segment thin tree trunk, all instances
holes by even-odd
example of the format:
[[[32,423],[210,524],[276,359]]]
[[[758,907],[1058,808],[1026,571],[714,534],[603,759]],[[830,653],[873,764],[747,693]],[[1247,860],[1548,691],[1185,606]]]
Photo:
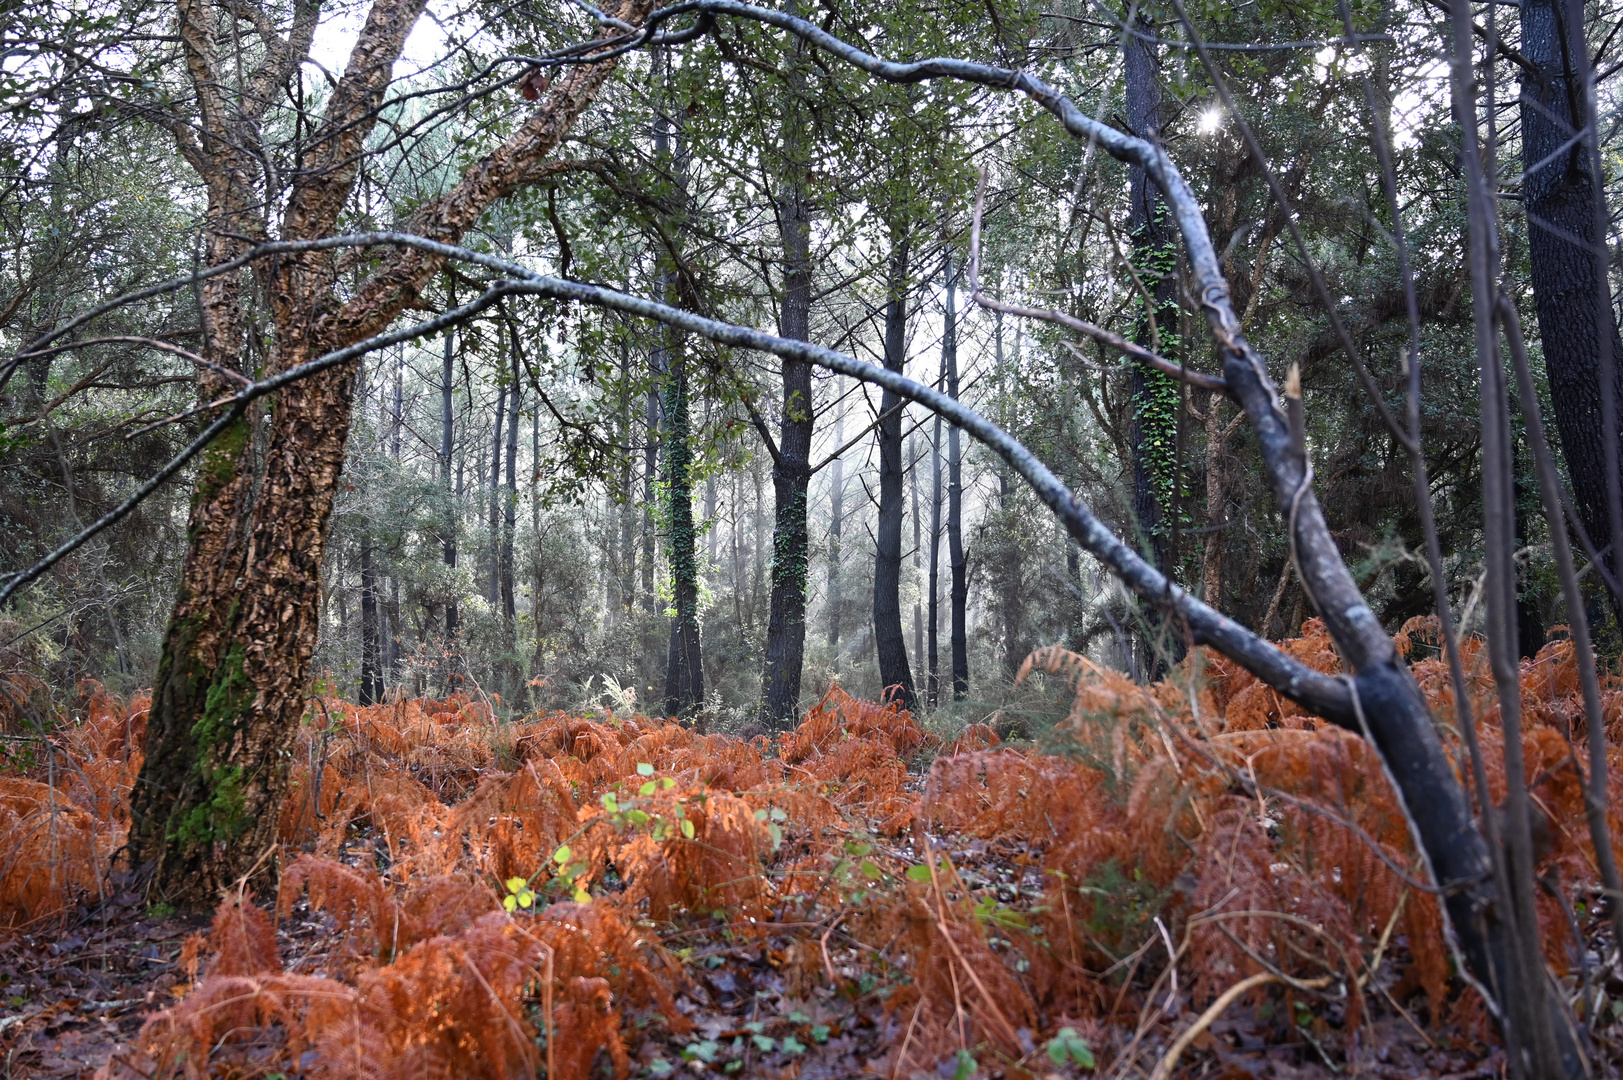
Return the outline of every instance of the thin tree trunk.
[[[916,452],[918,437],[914,436],[909,439],[907,456],[908,464],[908,486],[911,510],[913,548],[912,553],[912,577],[915,584],[915,601],[913,607],[913,656],[923,656],[925,652],[924,641],[923,602],[922,580],[923,576],[923,540],[918,477],[919,456]]]
[[[899,594],[901,558],[901,528],[904,514],[902,448],[903,401],[887,389],[882,395],[878,439],[880,468],[873,604],[873,622],[883,696],[897,698],[905,709],[916,709],[917,703],[902,627]],[[893,246],[887,278],[887,300],[885,320],[884,367],[901,373],[905,366],[906,336],[906,296],[909,265],[909,236],[905,224],[893,230]]]
[[[828,612],[828,644],[835,651],[834,664],[838,667],[843,598],[841,580],[845,481],[842,457],[836,457],[831,463],[830,524],[827,598]],[[844,445],[843,433],[844,403],[839,406],[835,419],[834,440],[837,449]]]
[[[510,701],[517,702],[520,696],[516,610],[515,554],[517,491],[518,428],[522,413],[522,392],[519,357],[515,351],[513,358],[513,383],[509,393],[509,413],[506,436],[506,481],[502,492],[503,514],[499,566],[500,596],[503,624],[504,666],[506,670],[505,691]]]
[[[459,622],[454,573],[458,565],[457,533],[458,529],[457,507],[460,484],[453,481],[454,425],[454,331],[448,328],[444,335],[441,390],[441,444],[440,455],[443,507],[442,528],[442,556],[444,564],[451,572],[447,577],[443,624],[447,666],[454,654]],[[455,306],[453,297],[448,306]]]
[[[488,563],[487,596],[493,609],[498,605],[500,591],[501,497],[502,493],[501,474],[505,413],[507,408],[508,388],[504,385],[498,388],[493,431],[488,510]]]
[[[651,617],[659,612],[655,578],[656,525],[654,515],[657,497],[657,477],[660,431],[660,415],[658,391],[652,387],[647,391],[644,453],[641,582],[644,611]]]
[[[373,562],[373,542],[370,526],[363,526],[359,540],[361,636],[361,659],[359,701],[361,705],[371,705],[381,700],[383,692],[380,657],[381,634],[379,625],[376,578]]]
[[[962,530],[962,466],[959,428],[950,424],[948,432],[948,509],[947,531],[951,576],[951,636],[953,691],[953,700],[961,700],[968,694],[967,617],[967,569]],[[949,253],[946,265],[946,298],[943,358],[948,396],[956,401],[959,394],[956,333],[955,280]]]
[[[926,700],[931,709],[940,703],[939,633],[939,610],[940,588],[939,571],[943,500],[941,444],[942,423],[938,414],[934,417],[931,444],[931,465],[932,481],[928,568],[927,661]]]

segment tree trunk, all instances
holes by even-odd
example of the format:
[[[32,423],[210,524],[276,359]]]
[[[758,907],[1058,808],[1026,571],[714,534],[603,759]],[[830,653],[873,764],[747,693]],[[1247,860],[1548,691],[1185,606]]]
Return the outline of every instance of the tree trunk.
[[[830,525],[827,598],[828,612],[828,644],[835,651],[834,662],[837,670],[838,666],[843,598],[841,579],[845,481],[842,457],[837,457],[831,462]],[[836,412],[834,438],[837,449],[844,446],[843,431],[844,407],[842,403]]]
[[[782,364],[783,410],[773,476],[775,511],[768,624],[759,723],[769,730],[787,730],[797,718],[804,658],[806,593],[809,551],[807,497],[814,424],[811,363],[785,359]],[[785,267],[784,295],[780,319],[781,335],[794,340],[809,341],[809,316],[812,288],[812,274],[809,253],[810,219],[798,178],[801,134],[792,118],[785,133],[785,152],[794,180],[784,185],[778,208]],[[791,116],[799,113],[792,103]]]
[[[1132,367],[1132,419],[1129,436],[1133,459],[1133,508],[1141,543],[1152,565],[1174,580],[1175,568],[1170,565],[1168,513],[1177,479],[1176,432],[1180,386],[1169,375],[1135,362]],[[1139,342],[1175,359],[1178,321],[1176,230],[1167,204],[1140,167],[1130,166],[1130,233],[1133,245],[1132,264],[1144,311],[1136,338]],[[1161,102],[1157,45],[1130,34],[1125,47],[1126,102],[1129,126],[1135,134],[1156,144],[1159,140]],[[1156,642],[1153,634],[1144,636],[1139,666],[1152,681],[1165,671],[1167,660],[1182,658],[1181,641]],[[1150,627],[1161,625],[1151,609],[1145,611]]]
[[[486,594],[493,610],[499,602],[501,577],[500,554],[501,532],[501,474],[505,413],[507,408],[508,388],[504,385],[498,387],[493,432],[488,511],[488,559],[489,571]]]
[[[966,614],[967,600],[967,569],[962,532],[962,463],[960,453],[960,432],[956,425],[948,425],[948,512],[947,531],[951,577],[951,636],[953,700],[961,700],[969,693]],[[946,266],[946,301],[943,346],[943,365],[946,377],[946,393],[956,401],[959,393],[956,341],[955,281],[949,253]]]
[[[373,563],[373,540],[369,526],[363,526],[359,540],[361,636],[361,661],[359,695],[360,705],[371,705],[381,700],[383,693],[380,657],[380,635],[376,576]]]
[[[522,386],[520,380],[519,359],[515,352],[513,359],[513,383],[509,393],[508,418],[506,436],[506,479],[502,494],[503,512],[498,571],[500,599],[503,620],[504,690],[511,703],[518,703],[522,693],[517,647],[515,548],[517,493],[518,428],[522,413]]]
[[[912,537],[912,567],[915,586],[915,599],[913,607],[913,656],[924,656],[923,591],[921,581],[923,574],[923,537],[918,478],[919,456],[917,452],[918,436],[909,438],[907,457],[908,463],[908,488],[911,505]]]
[[[880,460],[879,499],[874,580],[873,621],[883,697],[898,699],[904,708],[915,709],[917,704],[903,633],[899,595],[901,556],[901,529],[904,513],[902,453],[903,401],[887,388],[882,395],[877,439]],[[885,322],[884,367],[901,373],[905,365],[906,335],[906,296],[909,265],[909,238],[905,224],[893,230],[893,245],[888,274]]]
[[[455,573],[458,563],[457,533],[458,529],[457,500],[458,488],[453,479],[454,427],[454,332],[448,328],[444,335],[441,392],[441,442],[440,459],[443,506],[441,529],[443,564],[452,572],[447,575],[446,593],[443,602],[444,617],[443,622],[445,662],[448,666],[454,652],[459,623],[455,581]],[[454,298],[447,303],[454,307]]]
[[[644,611],[651,617],[659,612],[655,578],[656,527],[654,512],[657,502],[657,475],[661,418],[658,391],[652,387],[647,391],[644,453],[641,582]]]
[[[931,446],[932,483],[928,570],[927,663],[926,697],[929,708],[935,708],[940,702],[939,628],[939,601],[940,595],[939,560],[942,531],[942,514],[943,500],[941,446],[942,423],[938,414],[934,419]]]
[[[1577,513],[1595,549],[1615,572],[1623,563],[1605,549],[1613,542],[1607,456],[1602,395],[1602,374],[1610,370],[1614,400],[1623,401],[1623,347],[1596,263],[1597,227],[1596,186],[1586,142],[1565,146],[1588,121],[1583,115],[1584,89],[1578,66],[1586,63],[1583,6],[1570,0],[1523,0],[1521,7],[1521,52],[1544,75],[1544,85],[1524,74],[1521,89],[1524,204],[1528,220],[1528,248],[1535,304],[1553,412],[1571,479]],[[1623,618],[1623,597],[1611,594],[1614,612]]]
[[[665,694],[667,712],[675,717],[695,718],[704,703],[703,675],[698,612],[698,579],[690,471],[691,455],[685,357],[678,351],[671,352],[664,396],[666,427],[665,462],[668,509],[667,550],[671,568],[675,608],[668,654]]]
[[[351,419],[356,360],[290,383],[275,395],[262,462],[254,461],[249,421],[231,426],[200,457],[180,586],[155,675],[143,768],[132,793],[131,862],[150,874],[149,891],[181,906],[209,909],[224,890],[249,874],[274,875],[273,849],[319,623],[322,558]],[[181,0],[177,24],[199,115],[197,129],[182,124],[181,149],[208,189],[204,250],[211,266],[239,253],[243,236],[264,235],[281,194],[258,190],[263,164],[250,148],[258,144],[257,118],[298,67],[313,37],[320,5],[299,5],[288,36],[270,41],[262,68],[248,74],[257,93],[234,98],[215,47],[213,11],[194,0]],[[375,0],[294,177],[278,226],[284,240],[330,236],[345,209],[397,58],[423,6],[421,0]],[[275,330],[268,371],[285,371],[384,330],[438,273],[438,258],[409,252],[385,254],[370,277],[340,299],[334,289],[336,264],[328,253],[291,253],[255,267]],[[494,202],[518,188],[596,94],[613,63],[577,67],[556,82],[546,102],[448,192],[421,205],[403,228],[453,243]],[[204,356],[235,370],[244,347],[242,275],[232,274],[199,283]],[[211,372],[199,378],[205,401],[228,391],[228,381]],[[616,14],[639,19],[646,6],[635,0]]]

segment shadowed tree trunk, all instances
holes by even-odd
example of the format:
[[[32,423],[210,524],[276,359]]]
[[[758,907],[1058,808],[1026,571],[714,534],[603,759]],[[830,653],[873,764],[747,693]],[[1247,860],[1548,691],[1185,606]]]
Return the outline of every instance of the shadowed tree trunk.
[[[941,457],[940,450],[942,422],[938,414],[933,420],[933,429],[931,441],[931,472],[932,476],[931,519],[929,536],[927,640],[927,703],[932,708],[939,704],[940,695],[939,640],[939,559],[942,530],[941,518],[943,501]]]
[[[1554,416],[1568,466],[1577,513],[1595,549],[1615,572],[1620,562],[1605,550],[1614,540],[1608,501],[1607,459],[1602,406],[1602,377],[1609,367],[1615,400],[1623,403],[1623,347],[1596,263],[1597,225],[1596,187],[1586,140],[1571,144],[1576,131],[1585,126],[1583,66],[1587,63],[1582,4],[1566,0],[1523,0],[1521,7],[1521,52],[1543,75],[1543,83],[1523,74],[1520,109],[1524,170],[1523,195],[1528,221],[1528,248],[1536,312]],[[1623,596],[1611,595],[1614,612],[1623,616]]]
[[[459,626],[459,617],[455,583],[459,557],[457,541],[458,523],[457,505],[458,485],[453,477],[454,433],[454,332],[448,328],[444,335],[441,388],[441,439],[440,460],[443,507],[441,529],[443,563],[448,569],[443,624],[445,654],[441,661],[446,665],[448,679]],[[448,306],[455,306],[453,297],[448,300]]]
[[[903,402],[887,388],[882,395],[878,437],[880,468],[873,604],[873,619],[881,683],[885,697],[895,697],[910,711],[917,706],[903,631],[899,594],[901,559],[901,532],[904,514],[902,447]],[[909,266],[909,238],[906,225],[893,229],[893,245],[887,278],[887,303],[885,311],[884,367],[901,373],[905,365],[906,337],[906,290]]]
[[[960,453],[960,432],[956,425],[948,425],[948,507],[947,530],[951,579],[951,639],[953,698],[961,701],[968,693],[967,620],[967,568],[962,531],[962,463]],[[953,268],[949,252],[946,264],[945,321],[943,343],[943,363],[948,397],[957,400],[959,392],[957,357],[956,318]]]
[[[782,364],[782,417],[773,470],[775,509],[768,630],[765,649],[759,723],[769,730],[783,730],[793,725],[797,715],[804,661],[805,617],[809,552],[807,499],[814,420],[811,363],[785,359]],[[784,179],[777,205],[785,275],[780,321],[780,335],[793,340],[809,340],[809,317],[812,294],[812,271],[809,254],[810,214],[803,187],[807,135],[800,96],[804,82],[798,62],[791,67],[782,140]]]
[[[383,690],[380,657],[380,633],[376,575],[374,568],[374,546],[370,529],[363,527],[359,540],[361,636],[361,659],[359,701],[361,705],[370,705],[382,700]]]
[[[200,457],[180,586],[155,675],[144,763],[132,795],[131,859],[149,873],[152,892],[182,906],[205,908],[248,872],[269,876],[292,744],[301,718],[319,619],[320,574],[330,515],[350,425],[357,360],[323,370],[277,392],[260,462],[255,462],[247,421],[232,426]],[[320,6],[299,4],[291,31],[274,39],[239,97],[215,48],[226,9],[180,0],[177,25],[197,108],[197,124],[175,128],[181,152],[202,179],[208,198],[203,246],[211,265],[242,251],[245,237],[265,236],[281,192],[260,191],[259,118],[308,52]],[[421,0],[375,0],[303,155],[277,226],[281,239],[306,240],[331,235],[347,204],[396,59],[423,6]],[[402,249],[378,256],[370,276],[339,294],[337,260],[327,252],[296,253],[255,267],[275,330],[267,371],[284,371],[385,330],[440,270],[439,257]],[[421,204],[403,223],[404,230],[454,243],[494,202],[546,174],[543,162],[614,67],[602,62],[571,69],[503,144],[471,166],[449,192]],[[204,358],[236,370],[244,347],[244,278],[227,274],[200,284]],[[211,373],[199,380],[204,399],[221,396],[227,381]],[[638,0],[617,13],[639,19],[644,8]]]
[[[1132,452],[1133,510],[1142,544],[1153,565],[1172,578],[1167,512],[1176,480],[1176,431],[1180,387],[1172,377],[1138,362],[1131,366],[1132,418],[1129,437]],[[1175,359],[1178,327],[1177,264],[1177,233],[1167,204],[1141,168],[1130,166],[1130,233],[1133,245],[1132,263],[1143,310],[1137,342]],[[1130,34],[1125,45],[1126,116],[1133,133],[1151,142],[1159,142],[1161,102],[1157,45]],[[1154,634],[1147,634],[1141,646],[1140,668],[1152,680],[1161,676],[1167,660],[1182,658],[1181,641],[1156,643]],[[1145,608],[1150,627],[1161,625],[1151,609]]]
[[[828,643],[835,652],[834,663],[838,667],[843,597],[841,588],[842,540],[844,512],[844,494],[845,482],[842,458],[836,457],[831,464],[830,524],[828,578],[828,606],[829,612]],[[844,407],[842,403],[836,412],[834,438],[836,449],[844,445],[843,427]]]
[[[785,360],[783,367],[783,416],[773,478],[776,507],[772,559],[772,579],[760,722],[771,730],[790,725],[797,713],[804,654],[806,589],[809,549],[807,531],[807,494],[813,426],[811,364]],[[808,225],[803,208],[784,210],[784,248],[789,269],[782,315],[782,335],[797,340],[807,340],[811,282],[807,251]],[[798,192],[785,197],[799,202]]]

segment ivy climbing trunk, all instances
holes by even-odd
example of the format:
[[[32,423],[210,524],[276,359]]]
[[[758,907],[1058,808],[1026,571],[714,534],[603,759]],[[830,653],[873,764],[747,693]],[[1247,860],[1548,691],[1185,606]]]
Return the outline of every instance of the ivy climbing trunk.
[[[807,361],[785,359],[782,363],[782,416],[773,472],[775,507],[769,612],[759,723],[769,730],[787,730],[797,717],[804,658],[806,594],[809,550],[807,498],[814,419],[812,396],[812,365]],[[784,150],[790,181],[783,186],[778,209],[785,268],[784,292],[780,318],[780,335],[795,340],[808,341],[812,282],[809,248],[810,224],[808,208],[799,180],[805,141],[797,98],[791,101],[784,133]]]
[[[222,891],[253,875],[273,881],[278,828],[318,630],[323,550],[350,427],[357,359],[289,384],[276,394],[259,440],[247,419],[226,430],[200,457],[180,583],[155,674],[142,771],[131,793],[130,861],[149,875],[149,892],[184,908],[211,909]],[[208,198],[202,247],[212,265],[242,250],[243,238],[269,236],[273,211],[280,238],[297,241],[329,237],[342,219],[396,62],[424,0],[372,0],[346,65],[306,143],[288,194],[262,191],[259,118],[308,53],[321,5],[295,5],[292,27],[268,46],[259,68],[243,72],[240,56],[217,54],[216,43],[229,40],[229,7],[179,0],[177,24],[197,121],[175,127],[182,155],[201,177]],[[199,286],[205,360],[240,370],[246,351],[245,315],[251,301],[266,311],[274,329],[266,373],[287,370],[384,331],[441,270],[438,257],[396,249],[373,257],[368,277],[339,291],[339,261],[329,252],[304,252],[256,264],[251,274],[215,277]],[[572,68],[501,145],[470,166],[449,191],[416,207],[401,230],[453,243],[494,203],[546,174],[542,158],[552,151],[613,69],[611,61]],[[229,390],[227,381],[210,372],[199,379],[205,401]],[[642,18],[646,3],[616,4],[618,18]]]
[[[668,520],[667,546],[671,569],[675,614],[672,622],[666,674],[666,710],[672,715],[686,718],[695,717],[704,704],[703,672],[698,613],[698,573],[691,478],[690,424],[685,359],[679,350],[672,350],[664,387],[665,441],[665,476]]]
[[[1180,387],[1169,375],[1137,362],[1131,368],[1132,415],[1129,436],[1132,459],[1134,517],[1142,548],[1153,565],[1172,579],[1175,575],[1170,558],[1168,511],[1176,478],[1176,434]],[[1176,272],[1179,239],[1165,200],[1139,166],[1129,166],[1131,261],[1135,285],[1143,311],[1136,336],[1138,342],[1172,358],[1177,356],[1178,299]],[[1128,35],[1124,58],[1127,117],[1132,132],[1152,142],[1159,142],[1161,102],[1158,54],[1148,24],[1140,23],[1144,36]],[[1166,660],[1182,658],[1181,642],[1156,642],[1159,621],[1148,608],[1139,666],[1152,680],[1165,670]]]
[[[880,679],[885,697],[898,699],[905,709],[915,710],[917,703],[903,632],[899,591],[901,560],[901,534],[904,514],[902,446],[903,400],[886,388],[881,397],[881,411],[877,429],[880,470],[873,601],[873,619]],[[905,366],[906,336],[906,290],[909,268],[909,237],[906,224],[892,227],[892,249],[887,277],[887,302],[885,310],[884,367],[901,374]]]

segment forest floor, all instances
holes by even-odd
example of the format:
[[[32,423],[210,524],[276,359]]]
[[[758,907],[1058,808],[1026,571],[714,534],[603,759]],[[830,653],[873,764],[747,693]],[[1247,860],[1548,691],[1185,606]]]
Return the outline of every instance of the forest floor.
[[[122,841],[145,701],[119,702],[91,686],[52,737],[60,758],[49,772],[25,752],[0,765],[0,927],[0,1049],[5,1077],[551,1076],[934,1077],[1500,1077],[1505,1066],[1479,1002],[1452,972],[1433,901],[1399,870],[1417,865],[1376,763],[1358,740],[1319,725],[1212,658],[1203,671],[1145,689],[1056,650],[1037,665],[1069,679],[1076,704],[1044,753],[976,725],[945,745],[905,713],[834,693],[776,742],[709,736],[647,718],[546,713],[499,726],[483,702],[413,700],[365,708],[330,700],[310,718],[282,832],[284,848],[275,897],[226,896],[213,916],[181,916],[144,902],[113,858]],[[1560,828],[1542,869],[1560,881],[1573,916],[1550,904],[1549,960],[1579,998],[1577,976],[1613,957],[1579,831]],[[1556,822],[1571,822],[1564,738],[1538,735],[1572,703],[1559,649],[1527,668],[1530,776]],[[1623,986],[1614,974],[1590,1001],[1601,1050],[1617,1046]],[[1293,651],[1314,658],[1311,635]]]

